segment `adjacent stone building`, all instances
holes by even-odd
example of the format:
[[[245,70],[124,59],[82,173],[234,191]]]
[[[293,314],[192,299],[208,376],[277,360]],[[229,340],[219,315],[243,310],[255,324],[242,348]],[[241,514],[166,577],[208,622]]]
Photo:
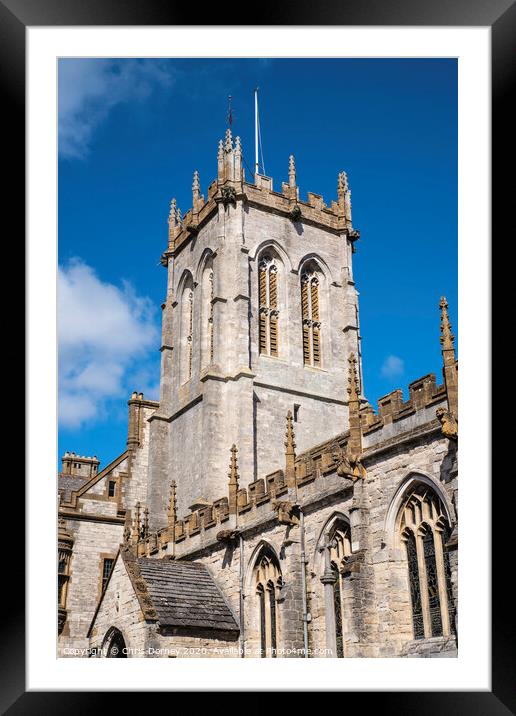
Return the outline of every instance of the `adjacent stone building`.
[[[129,401],[127,449],[100,472],[98,460],[65,454],[59,481],[59,654],[63,656],[196,657],[424,657],[457,655],[457,364],[445,298],[440,301],[443,384],[431,373],[411,383],[407,401],[399,389],[379,399],[377,413],[365,400],[362,380],[358,299],[351,263],[359,233],[352,226],[350,192],[345,172],[338,175],[337,199],[327,206],[321,196],[309,192],[307,201],[300,200],[294,158],[290,157],[287,182],[276,193],[271,178],[256,174],[253,184],[245,180],[240,142],[229,130],[219,145],[217,177],[203,198],[197,172],[193,176],[192,208],[182,217],[174,199],[170,207],[168,245],[160,260],[169,273],[162,320],[160,398],[156,403],[135,392]]]

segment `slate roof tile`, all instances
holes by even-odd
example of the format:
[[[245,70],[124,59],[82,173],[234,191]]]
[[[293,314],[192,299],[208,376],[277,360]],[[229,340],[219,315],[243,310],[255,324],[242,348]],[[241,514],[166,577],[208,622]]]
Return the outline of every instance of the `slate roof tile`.
[[[198,563],[146,558],[139,558],[138,563],[142,577],[146,583],[148,592],[162,626],[174,626],[191,627],[238,632],[239,628],[234,616],[221,591],[205,565]]]

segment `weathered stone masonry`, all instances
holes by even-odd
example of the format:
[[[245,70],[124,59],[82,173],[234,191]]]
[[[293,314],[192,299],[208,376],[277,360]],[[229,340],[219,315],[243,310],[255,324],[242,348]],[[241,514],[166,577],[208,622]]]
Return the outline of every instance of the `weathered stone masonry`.
[[[68,453],[60,480],[60,565],[59,654],[68,656],[71,649],[93,649],[93,655],[171,657],[408,657],[453,656],[457,654],[457,364],[445,298],[440,301],[443,385],[431,374],[410,383],[407,401],[399,389],[380,399],[376,413],[363,396],[357,293],[352,275],[352,258],[359,233],[352,227],[350,193],[345,173],[338,175],[337,198],[329,208],[316,193],[300,201],[294,158],[290,157],[288,182],[276,193],[270,178],[257,175],[253,185],[244,180],[240,142],[228,133],[219,146],[217,178],[202,197],[197,172],[192,186],[192,208],[182,217],[174,200],[170,209],[168,246],[161,259],[169,274],[163,315],[160,401],[155,403],[134,392],[129,402],[127,450],[99,473],[96,459],[80,458],[89,475],[83,480]],[[205,591],[194,589],[196,578]]]

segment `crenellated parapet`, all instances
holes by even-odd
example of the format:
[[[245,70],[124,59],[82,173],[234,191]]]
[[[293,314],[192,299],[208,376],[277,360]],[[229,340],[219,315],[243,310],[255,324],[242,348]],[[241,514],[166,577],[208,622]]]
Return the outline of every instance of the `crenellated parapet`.
[[[410,398],[403,402],[401,389],[378,400],[378,413],[374,413],[370,405],[360,408],[360,425],[364,436],[375,434],[376,438],[370,446],[362,448],[358,461],[354,452],[356,446],[349,429],[297,455],[294,450],[295,442],[291,423],[288,415],[285,445],[285,467],[241,487],[239,481],[236,446],[231,447],[227,494],[210,503],[200,499],[191,508],[191,512],[177,520],[175,514],[175,484],[173,488],[173,503],[168,526],[151,534],[146,527],[149,519],[144,519],[145,512],[141,506],[137,506],[133,535],[140,535],[132,547],[139,556],[165,555],[177,556],[217,542],[217,535],[225,531],[244,530],[257,524],[280,520],[286,523],[286,504],[292,508],[329,490],[353,490],[353,483],[359,478],[368,479],[362,461],[367,466],[368,453],[382,443],[382,428],[400,420],[400,435],[406,427],[407,435],[413,432],[412,421],[404,427],[401,421],[421,411],[443,404],[446,398],[444,386],[437,385],[433,373],[412,382],[409,386]],[[435,422],[434,429],[438,428],[438,422],[432,414],[429,422]],[[289,523],[296,524],[291,514]]]
[[[100,462],[96,456],[82,456],[72,452],[66,451],[61,460],[62,463],[61,476],[73,476],[82,478],[86,481],[97,474]]]
[[[402,421],[422,410],[438,406],[446,400],[446,390],[444,384],[437,385],[435,374],[430,373],[410,383],[408,387],[409,396],[407,400],[403,400],[403,393],[401,389],[397,389],[378,399],[377,413],[370,404],[362,406],[360,412],[362,431],[363,435],[368,435],[390,424]]]
[[[171,556],[196,548],[198,543],[205,544],[218,541],[217,535],[226,531],[242,530],[258,522],[279,520],[283,524],[297,524],[296,506],[303,498],[305,489],[313,490],[313,482],[321,477],[321,491],[327,487],[323,480],[331,473],[337,474],[339,455],[346,450],[349,433],[344,434],[297,457],[295,453],[295,438],[292,425],[292,415],[288,413],[285,446],[285,469],[279,469],[242,487],[239,486],[237,449],[234,444],[230,451],[227,494],[212,502],[198,499],[190,509],[190,513],[178,520],[176,513],[175,483],[172,482],[167,526],[155,532],[148,531],[148,510],[138,503],[135,507],[131,528],[126,534],[126,546],[131,549],[139,556],[151,556],[163,552]],[[343,486],[350,486],[352,482],[348,481]]]
[[[328,206],[322,195],[309,191],[306,200],[300,199],[294,156],[289,156],[288,181],[282,183],[281,192],[274,191],[272,178],[256,173],[253,184],[246,180],[241,142],[239,136],[234,139],[229,128],[224,138],[219,141],[217,156],[217,178],[209,185],[206,201],[202,193],[198,172],[195,170],[192,188],[192,207],[182,216],[174,198],[171,203],[169,217],[168,247],[162,257],[162,264],[166,265],[170,257],[176,255],[217,211],[220,203],[226,208],[240,199],[247,205],[286,217],[295,223],[302,222],[316,226],[335,234],[344,236],[353,246],[360,236],[359,232],[352,227],[351,194],[346,173],[340,171],[337,181],[337,200],[332,200]]]
[[[236,445],[231,445],[227,494],[211,503],[201,499],[191,506],[189,514],[176,520],[175,482],[171,484],[168,527],[150,535],[148,531],[148,516],[142,522],[138,505],[130,542],[134,544],[138,555],[150,555],[163,550],[175,557],[175,546],[184,543],[184,549],[189,552],[191,539],[203,544],[217,539],[216,534],[231,534],[263,521],[278,520],[285,524],[296,525],[296,511],[308,494],[312,497],[322,494],[329,489],[353,491],[355,483],[367,480],[368,458],[400,440],[417,438],[426,432],[438,430],[440,422],[443,435],[452,440],[457,440],[457,419],[450,409],[445,410],[443,406],[453,404],[444,371],[445,381],[438,386],[434,372],[409,383],[408,399],[404,401],[402,389],[397,389],[379,399],[377,411],[363,401],[355,354],[351,353],[348,358],[349,369],[347,386],[349,417],[349,429],[297,455],[292,412],[288,411],[286,418],[284,469],[277,470],[241,488]],[[444,349],[453,351],[453,340],[442,300],[441,307],[444,317],[441,321]],[[444,356],[444,367],[451,365],[456,375],[455,353],[450,358]],[[192,550],[200,545],[192,542]]]

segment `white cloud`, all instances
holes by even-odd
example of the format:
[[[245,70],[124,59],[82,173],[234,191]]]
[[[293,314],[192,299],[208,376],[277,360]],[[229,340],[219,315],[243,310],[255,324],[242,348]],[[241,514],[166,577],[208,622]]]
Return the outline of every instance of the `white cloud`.
[[[112,108],[121,103],[133,100],[142,100],[149,96],[155,88],[172,85],[176,76],[172,67],[160,60],[130,59],[115,60],[109,59],[64,59],[59,62],[59,90],[58,94],[59,114],[59,152],[61,157],[81,159],[88,154],[94,130],[108,115]]]
[[[401,376],[404,372],[404,361],[400,358],[394,355],[388,355],[384,361],[381,367],[381,373],[382,377],[389,378],[393,378],[397,376]]]
[[[149,350],[157,346],[159,334],[154,318],[155,310],[149,298],[137,296],[128,283],[123,283],[121,288],[100,280],[93,269],[79,260],[75,260],[66,266],[59,268],[58,279],[59,392],[59,421],[64,427],[75,428],[104,416],[108,399],[128,397],[132,389],[155,392],[149,368],[144,362]]]

